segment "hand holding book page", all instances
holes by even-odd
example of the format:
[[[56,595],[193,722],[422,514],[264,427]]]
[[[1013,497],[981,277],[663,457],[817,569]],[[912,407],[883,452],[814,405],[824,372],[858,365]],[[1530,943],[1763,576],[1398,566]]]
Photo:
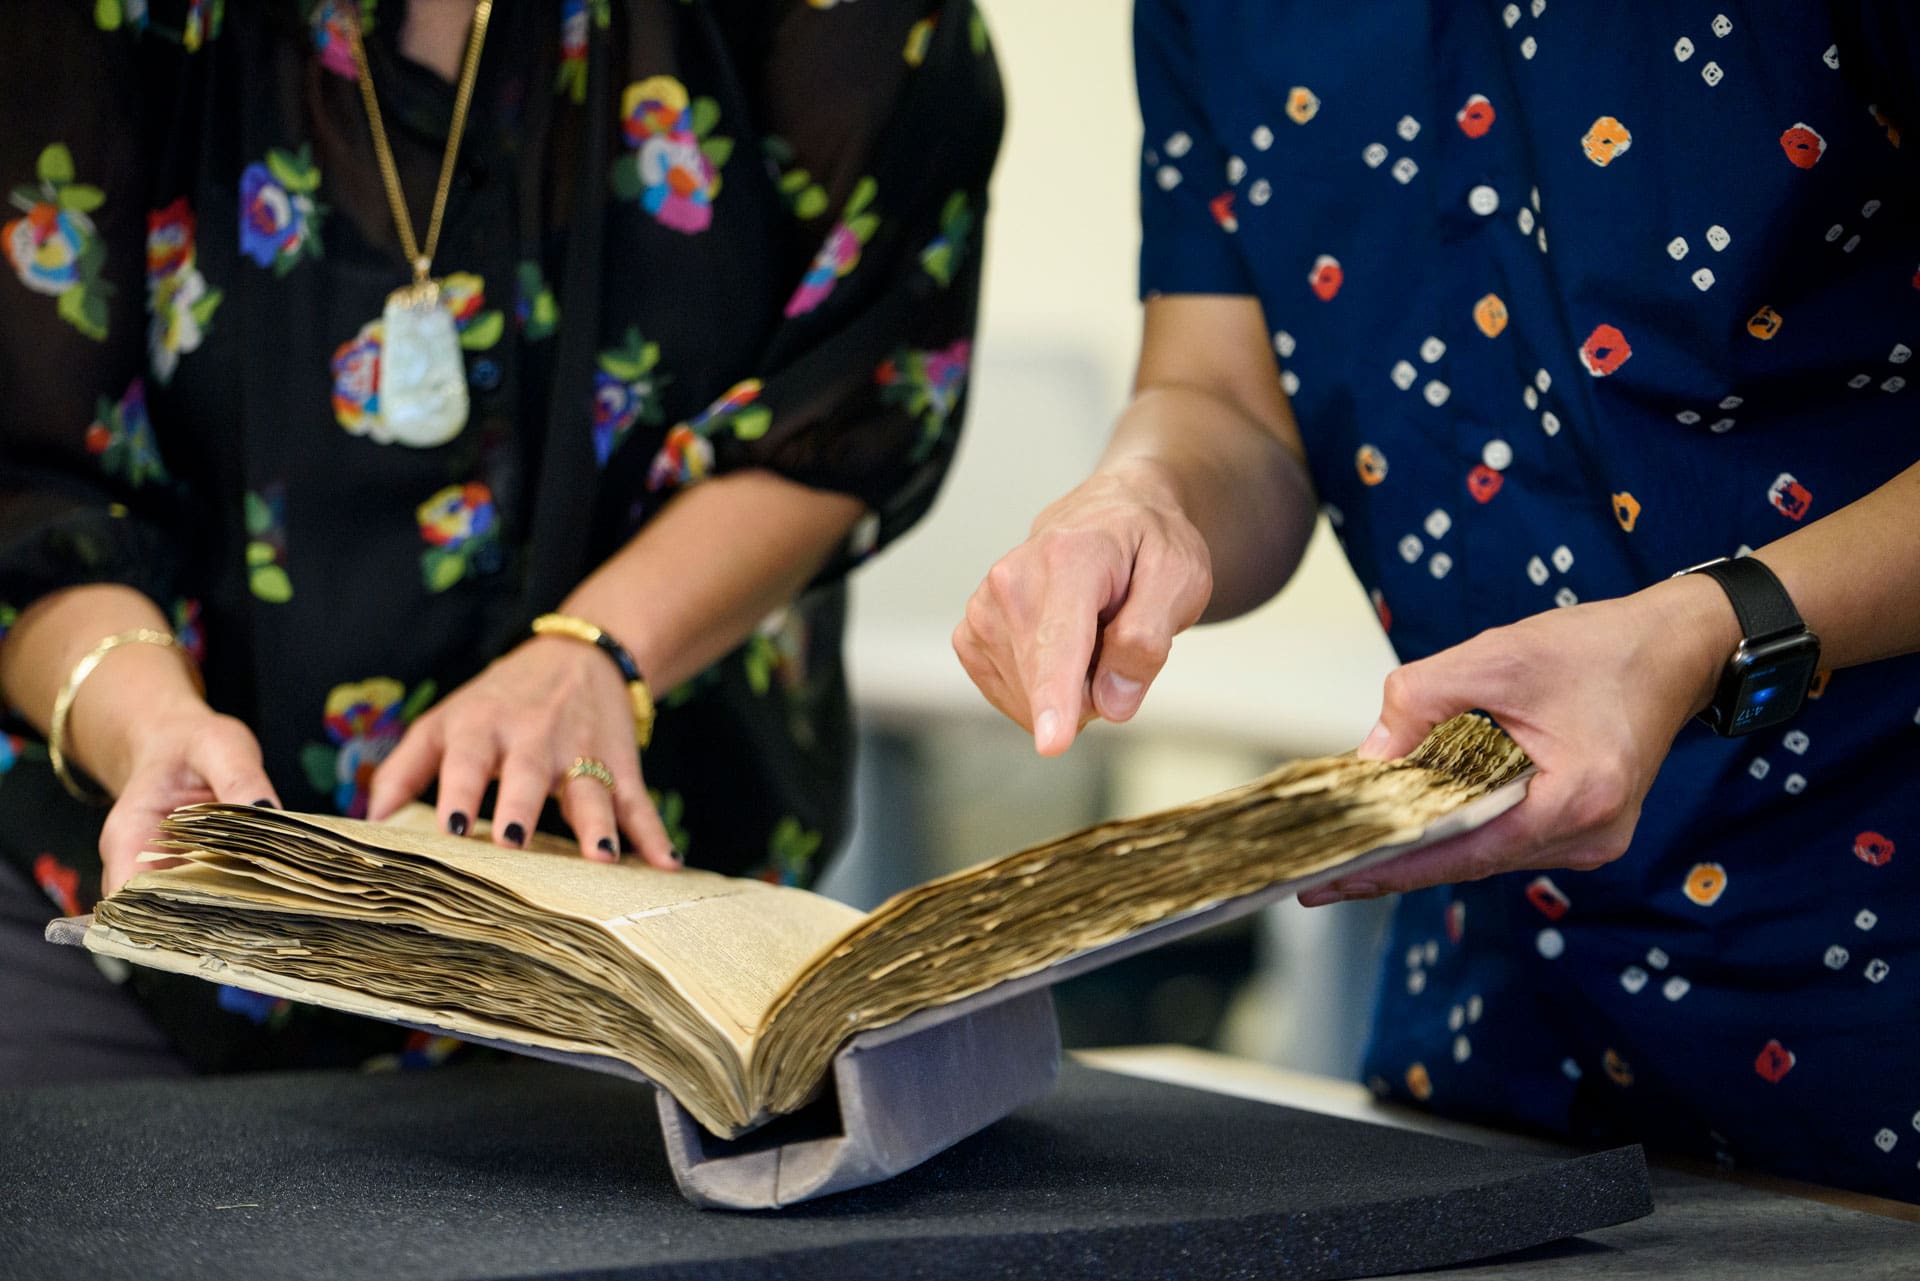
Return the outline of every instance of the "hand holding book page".
[[[1245,908],[1487,820],[1519,798],[1530,762],[1486,719],[1464,715],[1442,725],[1404,761],[1362,761],[1348,755],[1293,762],[1248,785],[1172,810],[1088,829],[905,891],[868,915],[807,892],[708,874],[556,857],[557,844],[522,851],[408,828],[218,804],[186,807],[167,820],[159,852],[188,862],[141,874],[100,906],[84,941],[92,949],[245,987],[250,981],[321,1004],[503,1042],[619,1059],[659,1084],[712,1134],[731,1137],[802,1106],[819,1091],[838,1049],[857,1034],[1061,967],[1153,929],[1156,942],[1175,935],[1180,920]]]

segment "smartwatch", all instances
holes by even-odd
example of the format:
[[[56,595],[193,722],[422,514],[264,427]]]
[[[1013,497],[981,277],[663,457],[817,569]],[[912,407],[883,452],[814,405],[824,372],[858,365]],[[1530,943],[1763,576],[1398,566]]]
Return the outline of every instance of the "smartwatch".
[[[1819,639],[1809,631],[1780,580],[1766,565],[1748,555],[1736,559],[1720,558],[1682,571],[1674,576],[1698,573],[1712,577],[1727,594],[1744,636],[1718,680],[1713,700],[1698,717],[1716,733],[1728,737],[1744,735],[1787,722],[1800,710],[1816,674],[1820,653]]]

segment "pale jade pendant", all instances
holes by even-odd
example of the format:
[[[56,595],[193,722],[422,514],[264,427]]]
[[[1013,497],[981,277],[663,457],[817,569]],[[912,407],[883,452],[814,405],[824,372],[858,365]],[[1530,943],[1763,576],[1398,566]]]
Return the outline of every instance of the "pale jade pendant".
[[[378,395],[379,415],[384,435],[394,443],[417,448],[436,447],[455,439],[463,429],[470,413],[465,367],[453,317],[441,302],[439,287],[429,279],[390,293],[383,311]]]

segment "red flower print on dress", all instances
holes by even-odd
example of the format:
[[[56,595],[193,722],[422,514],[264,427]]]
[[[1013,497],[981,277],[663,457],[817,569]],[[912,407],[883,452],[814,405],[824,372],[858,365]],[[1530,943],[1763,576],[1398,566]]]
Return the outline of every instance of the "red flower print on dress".
[[[1790,474],[1783,472],[1773,481],[1768,490],[1768,501],[1782,514],[1796,522],[1803,520],[1811,506],[1812,494]]]
[[[1570,900],[1549,877],[1543,875],[1535,878],[1527,887],[1525,893],[1529,902],[1550,921],[1559,921],[1570,908]]]
[[[1343,269],[1336,258],[1323,254],[1316,258],[1308,278],[1310,289],[1323,301],[1331,301],[1338,293],[1344,281]]]
[[[1779,140],[1788,160],[1797,167],[1804,170],[1811,169],[1818,163],[1827,147],[1825,140],[1819,133],[1804,123],[1796,123],[1782,134]]]
[[[1456,122],[1467,137],[1478,139],[1488,132],[1497,117],[1494,109],[1485,95],[1475,93],[1470,96],[1456,116]]]
[[[1610,376],[1625,364],[1632,354],[1632,350],[1624,334],[1615,325],[1601,324],[1594,329],[1580,349],[1579,357],[1584,368],[1595,378]]]
[[[1877,831],[1868,830],[1861,832],[1856,836],[1853,847],[1854,854],[1864,862],[1875,867],[1883,866],[1890,862],[1895,852],[1895,842]]]
[[[1792,1070],[1797,1061],[1796,1055],[1775,1038],[1768,1041],[1756,1057],[1754,1067],[1757,1074],[1770,1083],[1777,1083]]]

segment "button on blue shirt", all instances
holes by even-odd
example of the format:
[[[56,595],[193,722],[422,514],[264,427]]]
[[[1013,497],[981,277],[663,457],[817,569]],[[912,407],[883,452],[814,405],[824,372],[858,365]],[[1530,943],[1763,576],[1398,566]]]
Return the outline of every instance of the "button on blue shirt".
[[[1142,292],[1255,295],[1263,307],[1321,501],[1400,658],[1411,661],[1538,611],[1633,593],[1686,566],[1769,543],[1858,499],[1920,459],[1920,241],[1913,151],[1898,133],[1920,59],[1920,16],[1897,2],[1848,4],[1399,0],[1360,6],[1289,0],[1138,0],[1135,47],[1144,122]],[[1586,1138],[1640,1135],[1664,1147],[1915,1200],[1920,1188],[1920,656],[1820,675],[1811,701],[1790,725],[1732,741],[1690,725],[1673,745],[1625,858],[1595,873],[1521,873],[1404,896],[1397,910],[1366,1067],[1376,1090],[1455,1114],[1497,1118]]]

